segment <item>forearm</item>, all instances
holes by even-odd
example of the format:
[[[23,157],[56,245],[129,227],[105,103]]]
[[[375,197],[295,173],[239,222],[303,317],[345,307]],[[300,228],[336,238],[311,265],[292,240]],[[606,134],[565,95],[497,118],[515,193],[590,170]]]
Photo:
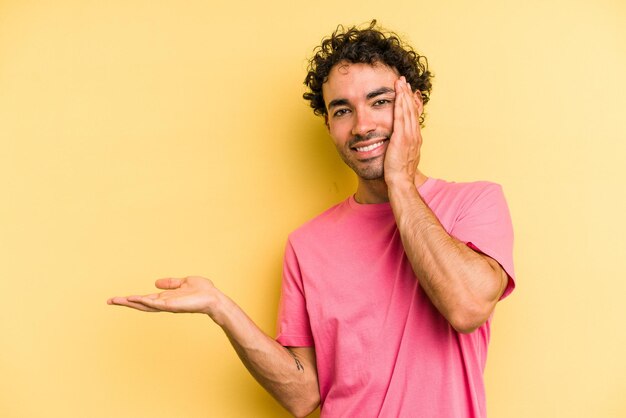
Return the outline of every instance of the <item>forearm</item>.
[[[296,416],[304,416],[311,412],[319,403],[319,393],[315,363],[315,352],[313,347],[299,347],[288,350],[262,332],[244,312],[230,299],[217,289],[209,279],[197,276],[190,276],[183,278],[164,278],[156,281],[154,286],[165,291],[144,295],[135,295],[109,298],[107,304],[123,306],[146,312],[198,313],[206,314],[224,330],[242,361],[255,378],[284,406]]]
[[[407,180],[389,183],[389,198],[407,256],[422,287],[436,307],[455,329],[461,332],[471,332],[487,320],[499,298],[507,281],[500,276],[504,273],[496,263],[471,249],[465,244],[450,236],[441,225],[437,218],[422,199],[415,185]]]
[[[218,309],[211,317],[224,331],[243,363],[256,380],[289,411],[296,416],[306,416],[319,405],[319,391],[316,368],[313,357],[299,356],[281,345],[262,331],[258,327],[245,313],[241,308],[225,295],[221,294],[219,298]]]

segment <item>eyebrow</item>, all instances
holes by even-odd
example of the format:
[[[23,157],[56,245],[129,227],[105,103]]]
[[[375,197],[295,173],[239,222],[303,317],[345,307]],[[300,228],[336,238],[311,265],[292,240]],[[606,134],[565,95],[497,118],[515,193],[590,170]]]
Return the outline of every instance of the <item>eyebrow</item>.
[[[368,100],[378,96],[381,95],[389,93],[395,93],[395,89],[388,87],[381,87],[367,94],[366,97]]]
[[[385,94],[391,93],[395,93],[395,89],[388,87],[381,87],[370,92],[366,95],[366,99],[369,100],[378,96]],[[349,103],[347,99],[336,99],[329,102],[328,107],[329,110],[334,107],[346,105]]]
[[[346,105],[348,104],[348,100],[346,99],[336,99],[329,102],[328,107],[329,110],[334,107]]]

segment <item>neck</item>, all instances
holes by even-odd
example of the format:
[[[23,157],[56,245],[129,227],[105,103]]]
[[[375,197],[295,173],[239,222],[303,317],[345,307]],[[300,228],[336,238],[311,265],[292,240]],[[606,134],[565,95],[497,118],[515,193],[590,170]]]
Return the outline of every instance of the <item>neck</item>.
[[[389,202],[388,187],[383,178],[371,180],[366,180],[358,177],[358,183],[357,190],[355,194],[355,199],[358,203],[365,204],[371,204]],[[414,182],[416,188],[419,188],[428,178],[418,170]]]

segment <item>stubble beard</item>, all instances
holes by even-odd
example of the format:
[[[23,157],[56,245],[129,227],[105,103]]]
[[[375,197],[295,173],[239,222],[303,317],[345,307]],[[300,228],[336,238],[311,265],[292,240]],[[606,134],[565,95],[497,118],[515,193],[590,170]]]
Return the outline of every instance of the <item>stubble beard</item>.
[[[340,154],[343,161],[358,177],[364,180],[376,180],[384,178],[384,154],[364,161],[356,161],[350,158],[343,152]]]

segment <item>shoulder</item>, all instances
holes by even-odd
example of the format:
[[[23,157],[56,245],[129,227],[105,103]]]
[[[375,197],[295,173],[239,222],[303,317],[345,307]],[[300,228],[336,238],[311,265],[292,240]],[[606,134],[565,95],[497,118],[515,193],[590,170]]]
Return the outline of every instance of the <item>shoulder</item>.
[[[422,195],[423,199],[438,218],[446,230],[450,233],[467,223],[478,224],[484,223],[488,218],[508,216],[508,209],[501,185],[490,181],[456,182],[437,179],[433,181],[430,187],[426,189]]]
[[[435,204],[444,204],[448,205],[453,204],[463,206],[475,204],[482,201],[486,201],[495,200],[499,201],[504,199],[503,189],[500,184],[489,181],[458,182],[435,179],[432,186],[425,192],[424,199],[428,202]]]
[[[289,234],[289,240],[291,243],[304,239],[310,239],[326,232],[339,222],[349,211],[349,198],[337,204],[332,206],[313,218],[307,221]]]
[[[434,184],[431,189],[434,194],[465,195],[479,195],[487,193],[502,192],[502,186],[497,183],[489,181],[482,181],[462,182],[448,181],[440,179],[434,179]]]

